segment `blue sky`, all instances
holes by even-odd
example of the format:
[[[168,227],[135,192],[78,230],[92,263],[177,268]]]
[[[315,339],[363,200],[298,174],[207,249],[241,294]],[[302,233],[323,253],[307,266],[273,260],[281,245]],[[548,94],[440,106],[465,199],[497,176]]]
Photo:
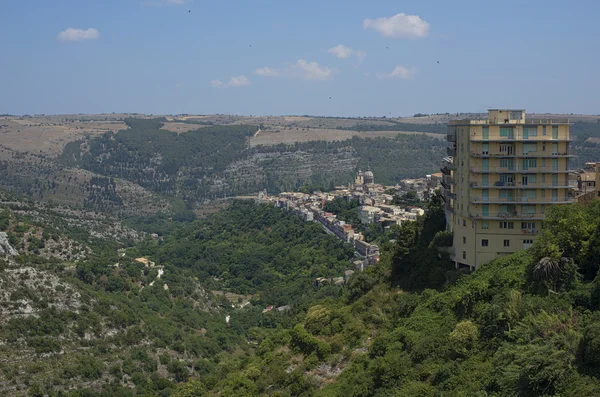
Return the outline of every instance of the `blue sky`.
[[[419,112],[479,112],[491,107],[525,108],[535,112],[600,113],[600,83],[599,72],[600,4],[596,1],[474,1],[322,0],[318,1],[256,0],[4,0],[0,1],[0,114],[101,112],[186,113],[200,114],[221,113],[252,115],[304,114],[340,116],[407,116]]]

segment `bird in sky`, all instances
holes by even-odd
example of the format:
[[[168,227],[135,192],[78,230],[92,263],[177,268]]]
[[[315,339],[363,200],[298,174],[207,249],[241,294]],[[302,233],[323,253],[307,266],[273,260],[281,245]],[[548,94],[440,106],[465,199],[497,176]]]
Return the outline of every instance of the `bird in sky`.
[[[188,10],[188,13],[191,13],[191,10]]]

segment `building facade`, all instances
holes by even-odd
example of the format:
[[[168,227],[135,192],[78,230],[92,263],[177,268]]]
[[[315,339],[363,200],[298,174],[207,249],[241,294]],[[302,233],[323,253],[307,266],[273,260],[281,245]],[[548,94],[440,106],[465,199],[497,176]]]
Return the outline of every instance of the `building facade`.
[[[571,140],[568,120],[526,120],[524,110],[495,110],[488,110],[487,120],[456,120],[449,123],[447,138],[451,145],[448,149],[448,157],[444,159],[442,183],[446,202],[447,229],[453,232],[453,254],[457,267],[466,266],[474,269],[496,258],[531,246],[539,234],[546,210],[552,205],[567,204],[577,201],[569,177],[571,171],[569,165],[570,154],[569,147]]]

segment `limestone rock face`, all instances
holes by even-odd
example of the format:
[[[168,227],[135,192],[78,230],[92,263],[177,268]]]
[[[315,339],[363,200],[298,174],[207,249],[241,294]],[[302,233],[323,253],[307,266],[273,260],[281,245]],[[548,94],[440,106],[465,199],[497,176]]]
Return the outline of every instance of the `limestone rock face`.
[[[18,252],[11,246],[8,240],[8,234],[4,232],[0,232],[0,254],[7,254],[13,256],[17,256]]]

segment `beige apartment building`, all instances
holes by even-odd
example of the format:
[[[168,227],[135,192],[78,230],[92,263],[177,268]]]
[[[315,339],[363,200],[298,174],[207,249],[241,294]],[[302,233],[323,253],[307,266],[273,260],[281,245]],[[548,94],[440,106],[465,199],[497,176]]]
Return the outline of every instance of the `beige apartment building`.
[[[493,110],[488,111],[487,120],[454,120],[449,123],[447,139],[451,143],[442,168],[448,230],[453,232],[453,254],[457,267],[466,266],[474,269],[496,258],[531,246],[539,235],[544,214],[551,205],[568,204],[576,201],[573,189],[569,182],[570,132],[568,120],[530,120],[525,118],[525,110]]]

